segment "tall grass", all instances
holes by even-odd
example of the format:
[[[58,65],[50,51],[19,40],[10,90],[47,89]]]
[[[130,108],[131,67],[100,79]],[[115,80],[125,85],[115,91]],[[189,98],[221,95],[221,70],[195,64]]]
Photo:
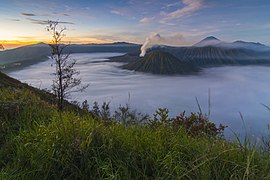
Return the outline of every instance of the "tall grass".
[[[5,139],[1,144],[0,155],[0,179],[270,179],[270,157],[265,155],[248,140],[244,143],[238,142],[229,142],[222,138],[210,137],[206,135],[192,135],[183,127],[175,128],[168,126],[169,118],[163,114],[156,114],[156,119],[160,115],[165,123],[156,123],[155,125],[127,123],[123,118],[129,116],[125,108],[122,114],[117,114],[118,121],[114,123],[103,122],[100,117],[87,113],[80,114],[74,111],[65,111],[60,114],[56,111],[54,106],[42,100],[36,95],[24,90],[12,93],[9,91],[1,90],[0,102],[11,102],[24,103],[17,114],[6,116],[6,112],[1,114],[3,125],[7,130],[3,131]]]

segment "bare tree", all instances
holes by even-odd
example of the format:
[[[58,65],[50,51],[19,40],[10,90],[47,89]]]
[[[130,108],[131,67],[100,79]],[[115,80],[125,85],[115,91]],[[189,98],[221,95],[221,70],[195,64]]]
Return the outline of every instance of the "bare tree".
[[[74,69],[74,65],[76,64],[76,61],[70,59],[70,53],[66,52],[66,48],[70,45],[68,44],[64,44],[62,40],[65,36],[64,31],[67,29],[59,26],[59,22],[55,21],[48,21],[47,31],[51,32],[52,36],[52,42],[53,43],[49,44],[52,50],[52,55],[51,57],[55,66],[55,73],[52,74],[55,76],[55,79],[53,80],[52,89],[57,97],[58,101],[58,110],[62,111],[64,106],[64,99],[68,98],[70,94],[74,92],[78,92],[82,91],[88,87],[88,85],[84,86],[81,86],[81,79],[79,78],[75,78],[79,75],[79,71],[78,71]]]

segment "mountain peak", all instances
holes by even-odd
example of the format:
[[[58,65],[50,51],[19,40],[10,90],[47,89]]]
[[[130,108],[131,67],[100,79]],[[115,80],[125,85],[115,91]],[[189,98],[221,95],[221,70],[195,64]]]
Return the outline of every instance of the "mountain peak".
[[[270,48],[267,46],[258,42],[247,42],[240,40],[239,40],[232,42],[226,42],[222,41],[219,39],[213,36],[208,36],[199,42],[193,45],[193,47],[205,47],[210,46],[214,47],[229,48],[237,49],[240,48],[255,50],[260,51],[270,50]]]
[[[209,36],[205,38],[199,42],[193,45],[193,46],[198,47],[210,46],[214,46],[219,44],[223,42],[217,38],[213,36]]]
[[[209,36],[202,40],[203,41],[207,41],[212,40],[221,41],[219,39],[213,36]]]

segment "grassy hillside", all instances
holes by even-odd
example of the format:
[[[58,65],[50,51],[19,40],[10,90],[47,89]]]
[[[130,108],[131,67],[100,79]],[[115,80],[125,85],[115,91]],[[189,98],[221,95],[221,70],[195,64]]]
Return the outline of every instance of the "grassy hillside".
[[[96,105],[89,114],[87,110],[67,109],[61,113],[56,110],[56,106],[53,100],[53,95],[30,87],[1,73],[0,74],[0,173],[0,179],[270,179],[270,159],[269,152],[255,147],[247,142],[241,144],[227,141],[222,137],[222,127],[217,127],[201,114],[186,115],[183,113],[174,118],[169,118],[167,109],[159,109],[152,118],[148,118],[140,124],[135,122],[140,119],[136,113],[131,113],[126,107],[120,107],[118,111],[110,116],[106,104],[100,109]]]
[[[38,96],[39,99],[43,101],[45,101],[50,104],[53,105],[57,103],[56,97],[48,91],[42,90],[37,89],[28,85],[8,76],[0,71],[0,86],[1,90],[10,90],[11,92],[14,91],[16,92],[17,90],[21,92],[25,92],[26,91],[35,96]],[[67,109],[74,110],[72,109],[77,109],[79,108],[75,105],[67,101],[64,102],[64,103]]]

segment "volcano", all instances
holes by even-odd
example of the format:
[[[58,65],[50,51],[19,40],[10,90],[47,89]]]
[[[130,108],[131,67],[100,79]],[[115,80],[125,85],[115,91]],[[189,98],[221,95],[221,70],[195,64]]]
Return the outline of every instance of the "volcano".
[[[167,52],[159,51],[152,51],[148,53],[142,58],[140,58],[134,62],[121,66],[125,69],[132,70],[149,73],[158,74],[188,74],[193,73],[198,71],[198,68],[194,65],[190,63],[184,62],[180,60],[171,54]]]
[[[222,41],[217,38],[213,36],[208,36],[210,37],[207,37],[199,42],[193,45],[195,47],[200,47],[211,46],[215,46],[223,43]]]

